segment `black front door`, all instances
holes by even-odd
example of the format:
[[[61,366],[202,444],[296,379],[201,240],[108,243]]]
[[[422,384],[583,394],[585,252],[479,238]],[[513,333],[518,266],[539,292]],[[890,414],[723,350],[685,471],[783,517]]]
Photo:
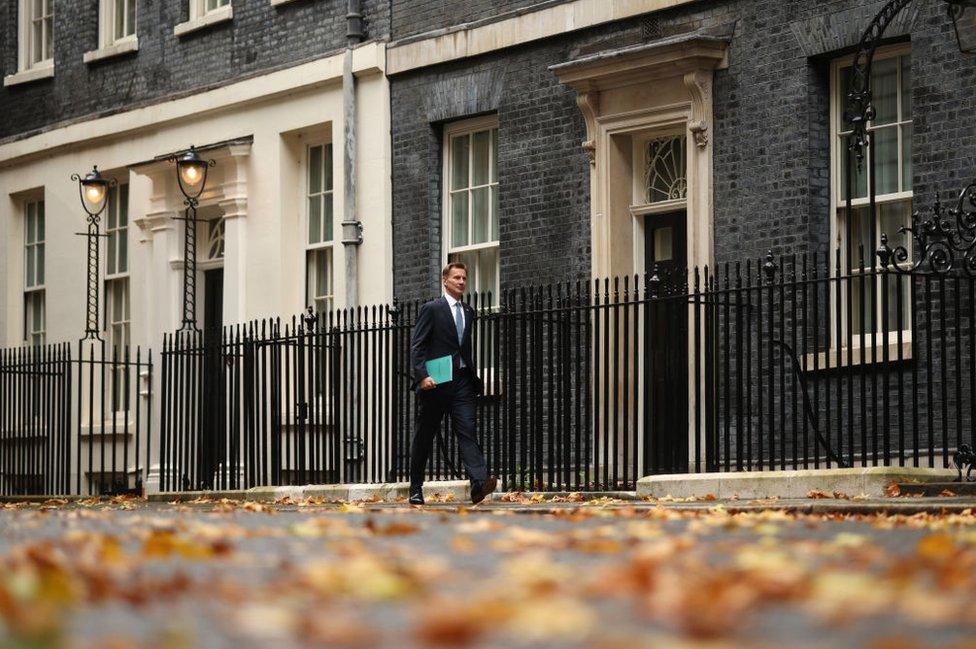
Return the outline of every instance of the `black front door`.
[[[644,446],[645,474],[686,472],[688,468],[688,360],[687,350],[688,332],[688,303],[684,287],[687,263],[686,246],[686,213],[682,211],[668,214],[645,216],[645,269],[649,277],[655,272],[660,281],[656,283],[656,295],[648,305],[645,333],[647,376],[645,398]]]
[[[200,442],[200,470],[198,474],[204,488],[222,487],[221,480],[215,486],[214,479],[225,454],[224,423],[224,374],[222,338],[223,282],[223,268],[204,271],[203,374],[202,417],[202,432]]]

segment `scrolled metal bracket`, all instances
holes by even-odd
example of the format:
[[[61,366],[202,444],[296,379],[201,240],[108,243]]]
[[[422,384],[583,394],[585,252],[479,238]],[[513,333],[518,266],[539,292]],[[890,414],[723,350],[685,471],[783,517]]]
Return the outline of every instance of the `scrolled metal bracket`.
[[[914,261],[905,243],[891,248],[887,233],[882,233],[880,245],[876,253],[883,269],[903,274],[924,274],[947,275],[955,271],[960,271],[969,277],[976,278],[976,180],[961,191],[953,207],[945,207],[937,197],[931,210],[917,210],[913,212],[911,227],[903,227],[898,230],[899,234],[910,234],[917,255]]]
[[[850,136],[849,149],[854,153],[859,169],[863,163],[865,147],[869,146],[870,136],[866,127],[876,116],[870,85],[871,71],[875,52],[885,32],[895,18],[912,0],[891,0],[876,15],[863,33],[852,63],[851,89],[848,95],[849,104],[844,116],[851,125],[852,132]]]
[[[976,465],[976,454],[967,444],[961,444],[953,456],[953,461],[958,473],[957,482],[963,482],[963,469],[965,468],[966,481],[973,482],[972,473]]]

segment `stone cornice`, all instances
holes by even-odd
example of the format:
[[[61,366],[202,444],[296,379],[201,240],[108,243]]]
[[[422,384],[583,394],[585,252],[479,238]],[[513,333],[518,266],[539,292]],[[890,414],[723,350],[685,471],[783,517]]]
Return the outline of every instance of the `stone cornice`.
[[[0,167],[47,155],[55,150],[95,141],[103,143],[126,137],[178,121],[224,111],[334,83],[341,83],[345,52],[341,50],[335,54],[216,87],[193,91],[177,97],[163,97],[111,115],[84,118],[49,126],[42,132],[26,136],[15,136],[0,143]],[[385,68],[385,43],[372,41],[353,49],[353,71],[358,76],[382,74]]]
[[[550,67],[562,83],[584,93],[635,84],[669,77],[682,76],[702,70],[720,69],[727,66],[728,39],[696,34],[678,37],[599,53]]]
[[[560,3],[548,2],[512,12],[508,16],[454,26],[450,28],[419,35],[391,43],[387,50],[387,74],[392,75],[451,61],[475,56],[611,22],[691,3],[696,0],[573,0]]]

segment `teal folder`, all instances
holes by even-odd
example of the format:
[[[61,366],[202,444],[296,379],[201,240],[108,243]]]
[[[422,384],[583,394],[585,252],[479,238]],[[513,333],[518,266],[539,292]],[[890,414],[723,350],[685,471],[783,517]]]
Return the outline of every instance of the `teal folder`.
[[[433,379],[436,384],[439,384],[452,381],[453,373],[452,356],[449,355],[427,361],[425,364],[429,377]]]

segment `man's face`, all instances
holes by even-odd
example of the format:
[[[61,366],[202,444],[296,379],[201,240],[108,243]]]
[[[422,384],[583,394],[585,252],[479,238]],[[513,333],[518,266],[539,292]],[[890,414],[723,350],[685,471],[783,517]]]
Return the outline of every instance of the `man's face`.
[[[463,294],[466,287],[467,277],[466,270],[457,268],[451,268],[447,277],[442,280],[443,285],[445,289],[450,295],[456,299],[460,299]]]

